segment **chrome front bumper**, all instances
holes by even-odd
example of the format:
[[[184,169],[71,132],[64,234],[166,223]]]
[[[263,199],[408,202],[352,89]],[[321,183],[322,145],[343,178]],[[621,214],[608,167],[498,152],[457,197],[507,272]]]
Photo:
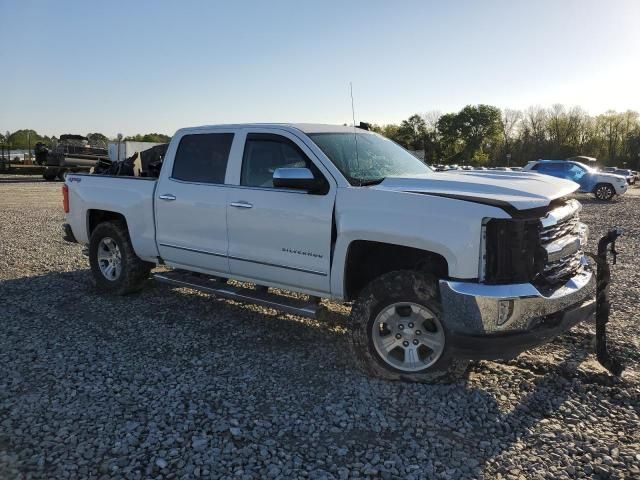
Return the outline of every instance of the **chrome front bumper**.
[[[562,286],[550,292],[542,292],[532,284],[492,285],[477,283],[440,280],[440,287],[444,322],[452,332],[468,335],[476,335],[525,332],[535,329],[551,316],[570,310],[578,305],[595,302],[596,282],[595,275],[588,266],[583,257],[583,266],[579,272]]]

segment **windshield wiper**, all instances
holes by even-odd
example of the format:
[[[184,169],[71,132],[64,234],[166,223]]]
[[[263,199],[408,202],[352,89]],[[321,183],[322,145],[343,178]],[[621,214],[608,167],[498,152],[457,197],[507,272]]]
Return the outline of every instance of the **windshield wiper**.
[[[371,179],[357,180],[357,185],[360,186],[368,186],[375,185],[379,184],[384,181],[386,177],[380,177],[382,178]]]

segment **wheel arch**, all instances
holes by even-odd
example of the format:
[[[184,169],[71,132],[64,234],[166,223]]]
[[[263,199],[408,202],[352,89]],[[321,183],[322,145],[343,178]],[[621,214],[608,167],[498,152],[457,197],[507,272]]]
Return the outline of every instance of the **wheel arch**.
[[[449,264],[443,255],[432,251],[403,245],[367,240],[354,240],[348,245],[345,259],[343,277],[343,297],[347,300],[354,300],[365,286],[374,279],[386,273],[397,270],[415,270],[431,274],[437,278],[446,278],[449,274]]]
[[[89,209],[87,212],[87,237],[90,238],[92,233],[99,224],[105,222],[110,221],[114,222],[119,221],[123,222],[127,231],[129,230],[126,218],[123,214],[118,212],[106,210],[96,209]]]

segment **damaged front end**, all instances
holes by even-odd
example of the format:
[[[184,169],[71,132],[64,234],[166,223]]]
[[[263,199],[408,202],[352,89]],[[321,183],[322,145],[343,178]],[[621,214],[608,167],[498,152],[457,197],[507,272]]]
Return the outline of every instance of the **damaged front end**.
[[[604,325],[609,312],[608,283],[610,278],[606,256],[606,246],[616,239],[611,232],[606,236],[608,243],[601,240],[596,263],[599,273],[594,273],[588,263],[583,247],[587,242],[588,228],[579,221],[580,204],[575,199],[560,203],[540,218],[531,215],[508,219],[487,219],[483,225],[482,252],[480,265],[479,282],[441,281],[440,288],[446,325],[450,328],[454,347],[458,356],[475,359],[506,359],[514,357],[523,351],[548,341],[582,321],[598,318],[599,324],[597,338],[598,358],[614,375],[618,369],[607,353]]]

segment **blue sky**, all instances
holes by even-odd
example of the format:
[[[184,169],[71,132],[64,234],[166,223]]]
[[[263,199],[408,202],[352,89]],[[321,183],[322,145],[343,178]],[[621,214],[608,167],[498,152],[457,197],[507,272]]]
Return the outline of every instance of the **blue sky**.
[[[102,132],[108,135],[141,133],[155,131],[171,134],[179,127],[203,124],[260,121],[351,122],[349,83],[353,81],[357,120],[379,123],[398,122],[415,112],[454,111],[468,104],[486,103],[513,108],[559,103],[582,106],[593,114],[610,109],[640,109],[640,0],[442,1],[214,1],[64,1],[0,0],[0,131],[31,127],[44,134]]]

